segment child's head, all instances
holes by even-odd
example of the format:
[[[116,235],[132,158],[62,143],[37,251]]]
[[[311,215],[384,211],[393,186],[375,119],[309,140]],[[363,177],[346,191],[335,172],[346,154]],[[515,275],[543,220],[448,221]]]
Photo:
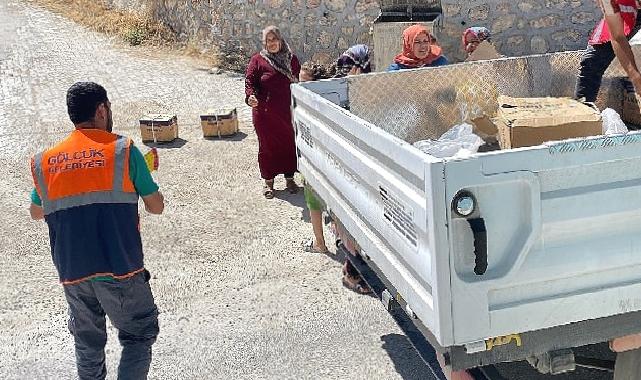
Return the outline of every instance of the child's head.
[[[469,55],[473,53],[481,42],[486,41],[484,40],[490,41],[491,35],[489,29],[482,27],[471,27],[466,29],[462,36],[462,40],[463,48],[466,52]]]
[[[316,63],[312,61],[306,61],[301,67],[299,75],[299,82],[312,81],[329,78],[327,67],[326,69],[322,64]]]

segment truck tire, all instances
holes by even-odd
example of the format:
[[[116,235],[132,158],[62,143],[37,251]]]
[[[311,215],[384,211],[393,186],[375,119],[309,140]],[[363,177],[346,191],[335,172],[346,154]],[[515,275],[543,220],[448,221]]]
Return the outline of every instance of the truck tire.
[[[634,350],[618,353],[617,356],[615,365],[614,380],[638,380],[641,376],[641,349]]]

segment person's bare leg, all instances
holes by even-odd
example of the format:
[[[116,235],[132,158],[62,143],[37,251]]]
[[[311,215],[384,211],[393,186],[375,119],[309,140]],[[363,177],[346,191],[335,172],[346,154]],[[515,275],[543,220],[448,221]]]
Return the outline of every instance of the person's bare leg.
[[[292,194],[294,194],[298,192],[298,186],[295,181],[294,178],[294,173],[285,173],[286,185],[286,189]]]
[[[269,180],[265,179],[265,184],[263,188],[263,195],[268,199],[272,199],[274,196],[274,179]]]
[[[314,236],[313,249],[324,252],[328,250],[325,243],[324,236],[322,216],[322,211],[318,210],[310,210],[310,217],[313,229]]]
[[[438,353],[436,355],[439,363],[444,374],[448,380],[475,380],[466,370],[460,371],[452,371],[451,367],[445,364],[445,359],[442,354]]]

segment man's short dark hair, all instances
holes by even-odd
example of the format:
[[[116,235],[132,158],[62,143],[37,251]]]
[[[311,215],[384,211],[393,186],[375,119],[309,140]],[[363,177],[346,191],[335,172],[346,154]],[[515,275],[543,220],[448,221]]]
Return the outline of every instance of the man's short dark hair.
[[[74,124],[77,124],[93,120],[96,110],[100,104],[108,101],[107,93],[105,89],[97,83],[91,82],[77,82],[71,86],[67,92],[66,98],[69,117]]]

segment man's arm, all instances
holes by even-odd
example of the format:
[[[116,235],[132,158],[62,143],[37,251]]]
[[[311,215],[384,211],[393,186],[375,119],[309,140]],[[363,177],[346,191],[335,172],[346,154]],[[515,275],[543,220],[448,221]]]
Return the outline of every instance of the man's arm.
[[[146,211],[152,214],[162,214],[164,207],[164,198],[160,190],[146,196],[141,197],[145,206]]]
[[[131,179],[137,192],[141,197],[145,206],[145,210],[152,214],[162,214],[164,207],[164,197],[160,192],[158,186],[154,181],[150,173],[143,155],[142,154],[139,149],[132,144],[130,148],[130,159],[129,166]]]
[[[42,207],[37,205],[31,202],[30,207],[30,214],[32,219],[35,220],[39,220],[44,219],[44,212]]]
[[[39,194],[37,189],[34,187],[32,190],[31,195],[30,214],[32,219],[37,220],[44,219],[44,213],[42,205],[42,201]]]
[[[610,14],[606,13],[605,18],[611,37],[611,41],[613,49],[621,65],[627,74],[630,80],[633,84],[637,93],[641,94],[641,74],[638,69],[631,47],[627,38],[624,33],[623,19],[621,17],[620,13],[616,13]]]

